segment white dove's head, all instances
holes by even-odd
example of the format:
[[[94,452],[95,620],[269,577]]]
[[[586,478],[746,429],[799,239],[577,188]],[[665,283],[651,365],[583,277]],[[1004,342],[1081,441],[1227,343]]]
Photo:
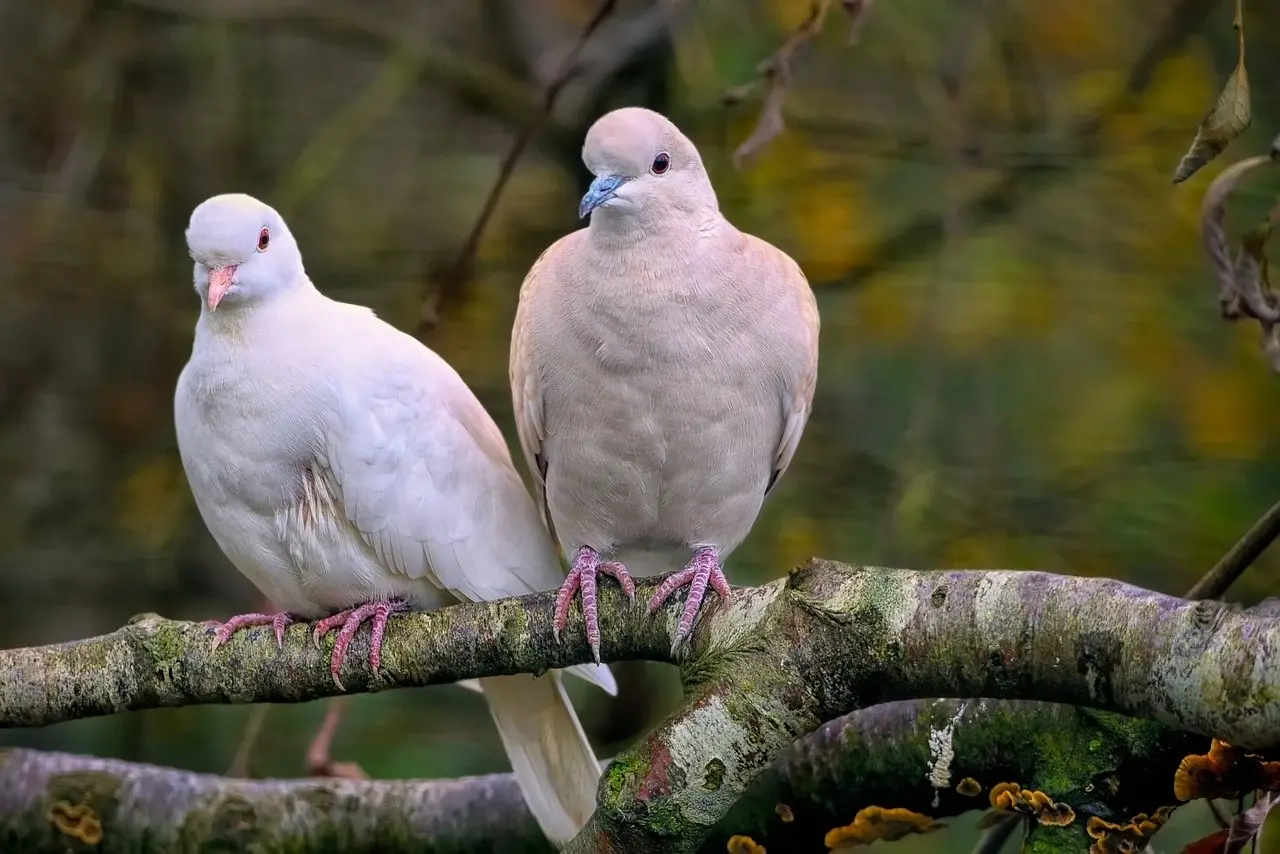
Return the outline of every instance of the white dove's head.
[[[597,211],[591,220],[594,225],[603,214],[604,221],[660,222],[665,214],[677,211],[688,213],[718,210],[717,199],[696,147],[673,123],[658,113],[639,107],[628,107],[612,111],[598,119],[587,132],[582,153],[584,163],[596,177],[579,206],[580,218]]]
[[[246,194],[224,194],[209,198],[194,209],[186,233],[187,244],[194,263],[194,287],[210,312],[222,305],[227,307],[250,305],[291,289],[307,278],[299,249],[283,218],[270,206]]]

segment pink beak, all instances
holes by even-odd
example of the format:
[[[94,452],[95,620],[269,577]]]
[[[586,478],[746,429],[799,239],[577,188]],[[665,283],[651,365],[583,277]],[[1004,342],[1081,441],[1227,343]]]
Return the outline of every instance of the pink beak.
[[[238,265],[226,265],[226,266],[211,268],[209,275],[209,283],[207,299],[208,308],[211,312],[215,310],[233,283],[234,277]]]

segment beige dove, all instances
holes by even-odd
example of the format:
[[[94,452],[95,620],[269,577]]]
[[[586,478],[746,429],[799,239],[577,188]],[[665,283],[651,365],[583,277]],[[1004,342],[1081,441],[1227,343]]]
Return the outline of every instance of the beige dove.
[[[339,629],[330,664],[336,682],[350,641],[363,622],[372,621],[371,666],[380,667],[382,636],[390,613],[407,608],[437,608],[453,602],[489,600],[555,588],[564,578],[557,550],[513,463],[500,431],[458,374],[441,357],[362,307],[338,302],[321,295],[307,276],[298,246],[279,213],[248,195],[216,195],[194,209],[186,235],[202,306],[190,359],[179,377],[175,397],[175,422],[180,454],[200,513],[216,541],[234,565],[286,614],[243,614],[216,628],[215,647],[246,626],[272,625],[279,644],[288,622],[315,618],[314,639]],[[576,833],[593,811],[600,768],[556,672],[543,675],[487,678],[478,680],[528,804],[548,838],[561,845]],[[570,670],[614,694],[617,686],[606,667],[588,666]]]
[[[539,257],[523,281],[511,344],[510,375],[519,436],[552,528],[573,564],[558,598],[556,628],[562,631],[574,591],[581,590],[589,640],[599,661],[597,573],[612,575],[634,596],[630,573],[649,574],[685,567],[662,584],[650,603],[651,612],[683,585],[690,588],[676,631],[677,648],[692,630],[708,583],[725,599],[730,593],[721,564],[749,533],[765,499],[792,460],[811,410],[817,374],[819,318],[814,295],[798,265],[785,253],[726,221],[697,149],[667,118],[643,108],[622,108],[599,118],[586,135],[582,159],[596,178],[579,206],[590,225],[558,240]]]

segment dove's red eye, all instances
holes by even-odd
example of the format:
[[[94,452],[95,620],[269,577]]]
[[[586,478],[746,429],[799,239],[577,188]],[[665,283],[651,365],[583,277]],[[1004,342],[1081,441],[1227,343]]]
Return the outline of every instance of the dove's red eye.
[[[258,239],[257,248],[259,252],[265,251],[269,245],[270,239],[269,228],[263,227],[260,232]]]
[[[661,175],[668,171],[670,164],[670,159],[667,153],[664,152],[657,155],[652,163],[651,170],[654,175]]]

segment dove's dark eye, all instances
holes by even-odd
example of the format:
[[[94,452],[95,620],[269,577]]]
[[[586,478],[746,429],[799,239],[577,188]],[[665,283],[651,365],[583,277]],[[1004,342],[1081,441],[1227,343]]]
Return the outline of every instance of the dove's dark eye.
[[[270,240],[269,228],[263,227],[260,232],[257,244],[257,251],[261,252],[267,250]]]
[[[661,175],[668,171],[670,164],[670,159],[668,154],[664,152],[657,155],[652,163],[651,170],[654,175]]]

